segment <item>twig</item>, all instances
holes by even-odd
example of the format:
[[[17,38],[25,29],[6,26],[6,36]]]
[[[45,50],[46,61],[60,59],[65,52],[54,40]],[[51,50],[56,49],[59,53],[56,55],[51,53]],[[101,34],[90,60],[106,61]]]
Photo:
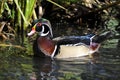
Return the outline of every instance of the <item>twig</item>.
[[[84,15],[87,15],[92,13],[96,13],[109,8],[116,5],[120,4],[120,1],[119,1],[112,3],[104,7],[94,10],[91,11],[85,14]],[[68,11],[69,10],[64,7],[50,0],[46,0],[49,2],[63,9],[64,9],[67,13]],[[83,15],[79,15],[79,17],[83,16]],[[69,13],[69,15],[70,15],[70,14]]]
[[[90,12],[90,13],[94,13],[99,12],[106,9],[111,8],[109,7],[115,6],[119,4],[120,4],[120,1],[116,1],[118,2],[115,2],[103,7]]]
[[[6,23],[5,22],[1,22],[0,30],[0,34],[1,33]]]
[[[101,8],[95,9],[95,10],[90,10],[89,12],[81,15],[81,14],[80,15],[79,14],[77,18],[79,18],[88,15],[94,14],[109,8],[113,6],[116,6],[116,5],[120,4],[120,0],[116,2],[112,3],[106,6]],[[74,19],[74,18],[71,18]],[[75,17],[76,18],[76,17]]]
[[[49,2],[65,10],[66,11],[67,11],[69,10],[64,7],[50,0],[46,0]]]
[[[5,44],[0,44],[0,46],[4,47],[2,46],[7,47],[13,47],[18,48],[22,50],[26,50],[24,47],[17,45]]]

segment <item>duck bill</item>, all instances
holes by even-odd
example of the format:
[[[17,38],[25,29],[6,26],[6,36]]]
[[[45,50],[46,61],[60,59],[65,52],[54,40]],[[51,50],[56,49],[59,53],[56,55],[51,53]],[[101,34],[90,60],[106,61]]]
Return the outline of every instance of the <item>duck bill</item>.
[[[29,36],[31,36],[36,32],[33,28],[30,32],[31,33],[26,34]]]
[[[32,30],[26,35],[31,36],[36,32],[35,27],[36,29],[36,23],[32,28]]]

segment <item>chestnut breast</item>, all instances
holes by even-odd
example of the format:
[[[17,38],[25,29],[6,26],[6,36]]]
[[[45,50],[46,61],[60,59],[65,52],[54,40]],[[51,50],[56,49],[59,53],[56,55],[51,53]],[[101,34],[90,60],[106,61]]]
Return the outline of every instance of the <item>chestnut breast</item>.
[[[53,52],[55,48],[55,44],[54,43],[50,38],[46,37],[39,37],[37,43],[38,41],[38,46],[41,51],[46,55],[50,56]]]

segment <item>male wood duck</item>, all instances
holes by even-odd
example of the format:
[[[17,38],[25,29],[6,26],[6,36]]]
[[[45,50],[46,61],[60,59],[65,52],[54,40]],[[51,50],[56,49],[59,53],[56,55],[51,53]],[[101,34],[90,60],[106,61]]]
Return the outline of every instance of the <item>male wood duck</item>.
[[[36,40],[33,46],[33,51],[36,52],[35,55],[45,56],[49,56],[53,58],[53,57],[58,58],[62,58],[79,57],[84,56],[91,55],[96,52],[97,52],[100,46],[101,42],[102,42],[111,37],[112,32],[111,31],[107,31],[103,33],[98,35],[92,34],[87,35],[83,36],[68,36],[53,38],[52,30],[51,25],[49,21],[49,20],[42,18],[32,27],[32,29],[30,33],[28,33],[28,36],[32,36],[35,32],[38,32],[39,33],[39,37]],[[42,53],[39,52],[41,51]]]

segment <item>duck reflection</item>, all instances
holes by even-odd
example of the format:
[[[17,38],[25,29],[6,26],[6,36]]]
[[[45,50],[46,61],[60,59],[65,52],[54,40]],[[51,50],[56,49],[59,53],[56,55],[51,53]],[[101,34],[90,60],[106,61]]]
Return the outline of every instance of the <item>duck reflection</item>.
[[[37,57],[33,57],[33,60],[34,66],[33,66],[36,71],[35,70],[37,77],[37,79],[35,80],[57,80],[56,74],[58,69],[56,68],[58,68],[56,64],[55,60],[54,60],[49,57],[43,57],[45,58]],[[31,78],[31,80],[32,80],[32,79]]]
[[[116,67],[117,69],[117,65],[102,64],[101,61],[99,64],[99,60],[95,59],[97,58],[91,60],[88,62],[84,64],[80,64],[79,61],[82,61],[80,60],[74,60],[70,61],[64,60],[54,60],[49,57],[39,58],[41,57],[34,57],[33,60],[34,66],[33,64],[34,71],[31,77],[30,76],[30,80],[62,80],[60,79],[65,80],[79,80],[77,79],[82,80],[119,80],[119,72],[116,71],[118,70],[114,70],[113,67]],[[74,63],[74,62],[78,62],[78,63]],[[68,72],[68,76],[67,74]],[[70,73],[72,74],[69,74]]]

